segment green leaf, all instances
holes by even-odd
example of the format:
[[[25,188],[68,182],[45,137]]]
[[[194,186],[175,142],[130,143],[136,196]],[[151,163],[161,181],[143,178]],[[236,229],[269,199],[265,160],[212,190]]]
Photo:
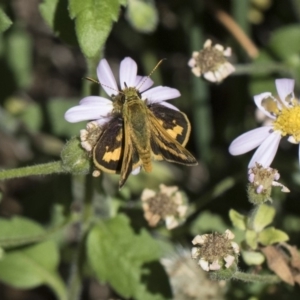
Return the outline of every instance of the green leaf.
[[[49,116],[52,128],[54,134],[60,136],[68,136],[66,137],[78,136],[81,129],[85,128],[86,124],[86,120],[85,122],[72,123],[72,124],[68,122],[64,119],[64,115],[67,110],[72,107],[78,105],[79,99],[72,99],[56,98],[52,98],[48,101],[47,106],[49,112]]]
[[[88,57],[95,57],[103,46],[111,30],[113,21],[117,21],[119,13],[120,4],[118,0],[69,0],[70,18],[75,18],[77,38],[78,37],[79,44],[84,54]]]
[[[261,265],[265,260],[265,258],[263,254],[259,252],[249,251],[243,251],[241,252],[243,259],[247,265]]]
[[[53,29],[54,29],[55,14],[56,12],[59,1],[60,0],[42,0],[44,1],[40,4],[39,5],[39,9],[41,13],[41,14],[48,25]]]
[[[0,8],[0,33],[5,31],[6,30],[12,25],[12,21],[10,19],[5,13],[3,10],[3,9]]]
[[[216,214],[212,214],[212,213],[208,211],[203,211],[205,212],[201,212],[200,216],[193,222],[191,226],[190,231],[192,235],[196,235],[202,232],[212,231],[223,232],[228,228],[220,216]]]
[[[255,231],[251,230],[246,230],[245,237],[246,242],[251,248],[255,250],[257,247],[257,233]]]
[[[25,88],[30,85],[32,78],[32,43],[30,35],[22,28],[13,28],[10,33],[7,39],[7,49],[6,47],[7,62],[13,73],[20,88]]]
[[[37,223],[29,219],[22,217],[16,216],[10,219],[0,218],[0,246],[4,248],[14,247],[24,245],[32,242],[32,239],[36,239],[37,237],[41,237],[46,231]]]
[[[75,23],[69,17],[68,4],[68,0],[43,0],[43,2],[39,5],[39,9],[41,14],[48,25],[58,37],[62,39],[68,43],[72,45],[77,45],[75,30]]]
[[[0,280],[7,284],[17,288],[33,288],[45,284],[51,287],[54,291],[59,299],[63,300],[67,299],[65,287],[61,279],[56,271],[59,261],[59,253],[56,244],[52,241],[49,241],[29,247],[5,253],[4,257],[0,261]]]
[[[135,234],[131,228],[129,223],[129,219],[122,214],[117,217],[106,221],[99,222],[90,232],[87,239],[87,249],[89,264],[94,271],[98,279],[102,282],[107,282],[121,295],[126,298],[134,297],[136,299],[144,300],[165,299],[159,292],[152,294],[148,291],[142,280],[141,276],[147,271],[144,264],[159,259],[160,252],[157,244],[149,235],[146,231],[142,230],[140,234]],[[159,288],[159,284],[155,288]]]
[[[258,240],[261,244],[265,245],[265,246],[274,244],[275,243],[283,242],[289,240],[289,236],[284,232],[273,227],[269,227],[259,233]]]
[[[156,28],[158,24],[158,13],[156,8],[153,2],[152,1],[144,2],[146,1],[136,0],[129,0],[127,10],[126,16],[128,20],[132,27],[138,31],[145,33],[149,33],[153,32]]]
[[[273,32],[269,43],[269,48],[282,59],[284,60],[288,60],[293,59],[294,56],[299,56],[300,50],[300,38],[299,40],[300,25],[291,25],[289,26],[285,26]]]
[[[249,224],[254,231],[259,232],[261,231],[268,225],[273,221],[275,214],[275,208],[269,205],[263,204],[258,206],[257,206],[255,210],[252,213],[249,219]]]
[[[234,227],[235,227],[241,230],[246,230],[246,227],[247,217],[243,215],[232,209],[229,212],[229,216],[232,223]]]

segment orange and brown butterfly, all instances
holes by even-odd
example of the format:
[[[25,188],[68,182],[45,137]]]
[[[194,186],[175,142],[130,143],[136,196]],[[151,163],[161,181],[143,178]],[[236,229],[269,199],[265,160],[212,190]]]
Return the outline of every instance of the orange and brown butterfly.
[[[179,90],[173,88],[162,86],[151,88],[153,81],[148,77],[137,76],[137,63],[128,57],[122,60],[119,73],[121,90],[119,90],[115,79],[106,59],[102,59],[97,68],[98,81],[112,100],[97,96],[90,96],[82,99],[78,105],[68,110],[65,115],[65,119],[70,122],[77,122],[85,120],[94,120],[90,128],[98,129],[96,136],[91,129],[93,143],[87,141],[86,132],[80,136],[88,151],[92,151],[93,161],[96,168],[107,173],[120,173],[119,187],[122,187],[131,173],[138,173],[142,167],[147,173],[152,171],[152,160],[164,160],[190,166],[197,165],[197,161],[191,153],[184,148],[190,135],[191,127],[187,116],[165,100],[169,100],[180,96]]]

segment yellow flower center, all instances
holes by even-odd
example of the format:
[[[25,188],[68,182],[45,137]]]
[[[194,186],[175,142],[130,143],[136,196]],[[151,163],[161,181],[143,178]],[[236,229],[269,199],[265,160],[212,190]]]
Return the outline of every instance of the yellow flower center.
[[[284,136],[288,135],[293,136],[296,142],[300,142],[300,105],[298,104],[294,104],[294,106],[290,108],[284,107],[279,113],[276,119],[273,124],[275,130],[279,130],[280,131],[282,136]]]

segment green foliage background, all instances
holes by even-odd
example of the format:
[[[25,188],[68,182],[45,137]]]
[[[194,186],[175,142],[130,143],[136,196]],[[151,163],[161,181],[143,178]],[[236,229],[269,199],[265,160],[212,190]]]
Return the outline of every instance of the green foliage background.
[[[86,123],[70,124],[64,120],[64,113],[84,96],[99,93],[98,86],[82,79],[86,76],[96,78],[96,66],[101,58],[106,57],[117,75],[119,62],[126,56],[132,57],[139,65],[139,74],[149,74],[160,59],[167,58],[152,76],[155,84],[177,88],[183,96],[171,102],[188,115],[192,125],[192,133],[187,147],[199,161],[198,167],[186,168],[162,162],[154,164],[154,172],[130,177],[123,189],[118,191],[118,176],[103,175],[99,178],[83,175],[62,174],[14,179],[0,182],[1,193],[0,214],[0,299],[127,299],[148,300],[178,299],[172,293],[168,277],[159,260],[177,251],[179,246],[190,249],[193,235],[232,228],[229,216],[230,208],[243,213],[253,209],[246,197],[247,166],[251,153],[232,158],[228,152],[229,143],[241,133],[259,126],[254,116],[255,110],[253,95],[267,91],[275,93],[274,78],[295,78],[297,96],[300,92],[300,0],[233,0],[229,1],[131,0],[2,0],[0,4],[0,167],[6,169],[58,161],[65,142],[78,134]],[[299,246],[300,212],[299,200],[300,177],[297,147],[283,140],[272,166],[280,171],[281,181],[291,189],[290,195],[274,194],[276,215],[273,225],[289,235],[290,243]],[[182,226],[170,232],[162,225],[154,229],[147,225],[141,209],[140,194],[145,187],[157,190],[160,183],[179,186],[186,194],[191,205],[189,218]],[[200,50],[207,38],[233,49],[232,61],[237,71],[218,85],[193,77],[187,64],[192,52]],[[225,299],[290,299],[300,296],[299,288],[285,285],[247,284],[236,282],[227,283]],[[213,4],[227,12],[258,48],[259,56],[251,57],[236,38],[219,22]],[[206,299],[202,294],[203,278],[194,277],[194,281],[199,287],[199,299]],[[241,262],[240,269],[256,272],[255,268]],[[93,288],[103,295],[99,298],[92,294]]]

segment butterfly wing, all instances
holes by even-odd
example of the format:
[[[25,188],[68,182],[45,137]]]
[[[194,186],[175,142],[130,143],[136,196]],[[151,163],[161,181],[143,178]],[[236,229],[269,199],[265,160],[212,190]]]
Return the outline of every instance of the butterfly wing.
[[[136,151],[132,145],[129,134],[126,127],[120,114],[111,117],[113,118],[105,124],[102,129],[102,132],[96,144],[93,149],[93,160],[96,167],[104,172],[109,173],[120,173],[121,175],[119,185],[121,189],[131,172],[142,164]]]
[[[168,108],[158,104],[156,104],[151,106],[149,113],[149,119],[151,126],[151,147],[153,159],[158,160],[163,160],[191,166],[198,164],[194,157],[184,146],[187,142],[190,132],[190,124],[185,114]],[[153,106],[155,106],[154,113],[153,110]]]
[[[186,115],[180,111],[177,111],[160,104],[152,104],[148,106],[148,107],[156,118],[160,124],[170,136],[178,142],[184,147],[187,143],[190,135],[191,130],[191,126],[189,121]]]

